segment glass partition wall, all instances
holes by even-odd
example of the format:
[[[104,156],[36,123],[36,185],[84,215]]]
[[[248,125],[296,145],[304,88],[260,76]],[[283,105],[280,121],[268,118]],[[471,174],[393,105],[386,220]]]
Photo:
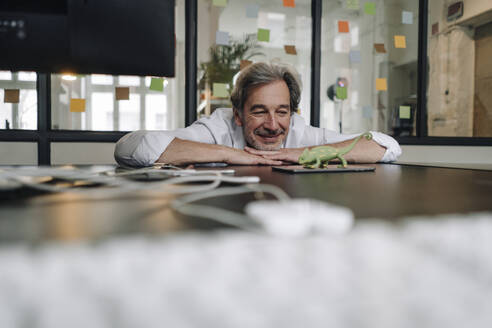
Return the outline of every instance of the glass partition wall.
[[[378,130],[394,136],[416,136],[415,114],[417,110],[418,48],[418,1],[398,0],[380,0],[368,1],[348,0],[346,1],[323,1],[320,103],[320,126],[345,133],[353,133],[371,130]]]
[[[197,93],[197,117],[210,114],[218,107],[232,107],[229,99],[234,77],[243,65],[247,65],[251,62],[266,61],[278,61],[291,64],[296,68],[300,75],[303,87],[299,109],[299,113],[309,122],[310,118],[311,90],[311,33],[312,25],[310,0],[283,1],[273,1],[269,0],[255,1],[232,0],[226,1],[200,0],[198,4],[197,66],[198,70]]]

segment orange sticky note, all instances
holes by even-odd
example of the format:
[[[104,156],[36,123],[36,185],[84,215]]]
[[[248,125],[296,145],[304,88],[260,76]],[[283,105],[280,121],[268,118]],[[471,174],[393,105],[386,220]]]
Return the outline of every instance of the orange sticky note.
[[[376,81],[376,90],[379,91],[387,91],[387,79],[385,78],[377,78]]]
[[[241,60],[240,63],[240,70],[241,70],[247,67],[253,63],[252,61],[246,60]]]
[[[338,21],[338,32],[341,33],[349,33],[349,22],[347,21]]]
[[[18,89],[4,89],[4,103],[19,103],[20,94],[20,90]]]
[[[73,99],[70,99],[70,112],[85,112],[86,99],[75,98],[71,98]]]
[[[284,49],[287,54],[296,55],[297,55],[297,53],[295,45],[284,45]]]
[[[376,43],[375,42],[374,47],[377,53],[386,53],[386,49],[385,48],[384,43]]]
[[[129,87],[115,87],[115,94],[116,100],[129,100],[129,94],[130,92]]]
[[[286,7],[290,7],[294,8],[295,6],[295,0],[283,0],[283,6]]]
[[[402,35],[395,35],[394,38],[395,48],[406,48],[406,37]]]

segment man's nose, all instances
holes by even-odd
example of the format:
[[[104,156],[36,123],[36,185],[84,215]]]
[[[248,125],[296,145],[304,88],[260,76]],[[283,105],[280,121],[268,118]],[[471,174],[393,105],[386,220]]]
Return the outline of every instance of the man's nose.
[[[279,129],[279,125],[277,119],[274,114],[269,114],[266,119],[264,123],[264,126],[265,128],[270,130],[275,131]]]

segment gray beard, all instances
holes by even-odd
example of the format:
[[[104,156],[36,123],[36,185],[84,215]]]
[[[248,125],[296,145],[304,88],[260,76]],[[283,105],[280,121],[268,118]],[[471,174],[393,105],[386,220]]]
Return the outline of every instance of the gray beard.
[[[258,142],[252,136],[248,134],[248,135],[245,134],[244,127],[243,129],[243,134],[245,138],[246,144],[250,147],[259,150],[268,151],[272,151],[281,149],[283,142],[273,145],[265,145]]]

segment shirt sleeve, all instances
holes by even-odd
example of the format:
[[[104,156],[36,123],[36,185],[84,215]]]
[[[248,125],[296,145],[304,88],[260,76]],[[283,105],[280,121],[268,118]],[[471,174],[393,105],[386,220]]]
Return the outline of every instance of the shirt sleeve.
[[[123,166],[137,167],[150,166],[155,162],[166,149],[171,142],[175,138],[211,144],[216,142],[212,134],[205,124],[194,124],[189,127],[170,131],[135,131],[125,135],[116,143],[114,155],[117,163]]]
[[[392,137],[383,133],[374,131],[370,131],[371,135],[372,133],[373,140],[386,149],[385,153],[380,162],[389,162],[396,161],[402,153],[401,147],[396,140]],[[341,134],[330,130],[324,129],[324,143],[327,144],[336,143],[355,138],[361,134]]]

